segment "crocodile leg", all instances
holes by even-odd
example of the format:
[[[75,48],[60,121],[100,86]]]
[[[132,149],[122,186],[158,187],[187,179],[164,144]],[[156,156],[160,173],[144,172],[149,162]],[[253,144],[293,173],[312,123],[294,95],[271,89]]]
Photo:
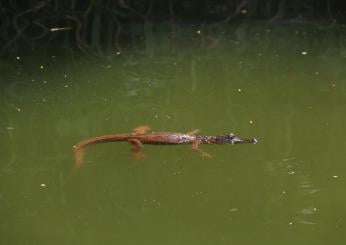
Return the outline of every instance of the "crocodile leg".
[[[137,139],[128,139],[128,141],[132,146],[131,151],[135,160],[142,160],[144,159],[144,155],[141,151],[141,150],[143,147],[142,143]]]
[[[199,146],[200,142],[198,140],[194,140],[196,141],[192,142],[192,150],[196,151],[198,153],[203,157],[207,158],[211,158],[212,156],[206,152],[200,149]]]
[[[194,129],[192,130],[186,134],[190,135],[195,135],[201,131],[198,129]]]
[[[135,128],[131,131],[133,131],[133,134],[145,134],[149,129],[150,131],[150,127],[145,125],[141,125],[143,126],[139,126]]]

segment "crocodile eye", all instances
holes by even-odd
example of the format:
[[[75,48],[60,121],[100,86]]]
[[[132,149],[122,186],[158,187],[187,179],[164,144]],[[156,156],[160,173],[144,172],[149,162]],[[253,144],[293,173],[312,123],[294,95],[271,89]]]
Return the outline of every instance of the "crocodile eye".
[[[236,136],[232,133],[230,133],[228,136],[229,139],[232,139]]]

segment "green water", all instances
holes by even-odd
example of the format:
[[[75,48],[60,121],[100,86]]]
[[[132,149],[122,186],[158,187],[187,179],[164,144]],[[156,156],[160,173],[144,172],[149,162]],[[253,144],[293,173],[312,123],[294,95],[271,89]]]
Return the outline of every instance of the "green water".
[[[108,61],[92,61],[69,55],[56,54],[42,57],[26,55],[14,57],[1,67],[0,172],[0,244],[241,244],[340,244],[346,239],[345,151],[346,115],[345,58],[332,40],[316,37],[317,43],[295,37],[285,41],[279,35],[268,40],[255,40],[244,45],[222,38],[214,45],[190,48],[184,47],[174,52],[153,52],[154,46],[147,53],[127,50]],[[102,134],[131,132],[138,125],[149,125],[154,131],[172,131],[187,132],[197,128],[204,134],[212,135],[233,132],[242,137],[256,137],[260,143],[256,145],[209,145],[200,147],[212,155],[213,159],[203,159],[188,146],[144,146],[144,161],[133,161],[128,143],[113,143],[98,145],[88,149],[84,165],[77,174],[70,174],[74,162],[72,146],[82,139]]]

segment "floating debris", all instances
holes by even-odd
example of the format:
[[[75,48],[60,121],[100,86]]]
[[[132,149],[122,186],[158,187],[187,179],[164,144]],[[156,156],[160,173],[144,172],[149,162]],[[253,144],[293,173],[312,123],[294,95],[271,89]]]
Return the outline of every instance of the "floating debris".
[[[73,28],[71,27],[53,27],[55,28],[50,28],[50,31],[52,32],[61,31],[65,31],[70,30]]]
[[[182,171],[177,171],[173,172],[173,175],[178,175],[182,174]]]
[[[300,210],[300,214],[301,213],[305,215],[311,215],[317,212],[317,208],[315,207],[305,207],[307,208],[302,208],[304,209]]]

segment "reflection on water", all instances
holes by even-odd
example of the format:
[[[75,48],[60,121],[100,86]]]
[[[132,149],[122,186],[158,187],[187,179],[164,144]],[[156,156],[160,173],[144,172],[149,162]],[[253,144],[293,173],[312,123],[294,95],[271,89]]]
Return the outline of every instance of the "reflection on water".
[[[282,183],[280,192],[281,206],[285,209],[292,199],[295,203],[293,208],[291,207],[290,211],[291,215],[289,223],[291,225],[298,223],[308,225],[315,225],[319,223],[315,221],[318,216],[318,209],[316,206],[316,199],[315,195],[319,190],[312,180],[308,173],[304,172],[303,165],[304,167],[305,162],[294,157],[280,159],[279,161],[271,161],[266,163],[266,170],[273,180],[273,182]]]

